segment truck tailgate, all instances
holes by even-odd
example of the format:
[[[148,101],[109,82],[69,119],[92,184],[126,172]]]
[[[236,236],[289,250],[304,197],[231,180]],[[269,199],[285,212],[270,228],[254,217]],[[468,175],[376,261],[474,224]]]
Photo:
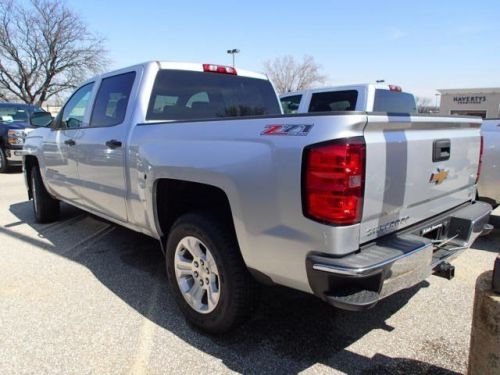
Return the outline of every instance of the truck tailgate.
[[[365,195],[360,233],[361,244],[398,230],[439,214],[474,198],[480,150],[480,131],[481,119],[444,117],[369,115],[364,134],[366,145],[366,162]]]

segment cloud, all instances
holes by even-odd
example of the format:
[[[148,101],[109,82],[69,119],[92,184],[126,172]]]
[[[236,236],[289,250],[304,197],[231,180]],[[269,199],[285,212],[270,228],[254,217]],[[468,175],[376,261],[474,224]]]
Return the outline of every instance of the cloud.
[[[392,40],[398,40],[404,38],[408,35],[408,33],[399,29],[391,29],[389,32],[389,39]]]

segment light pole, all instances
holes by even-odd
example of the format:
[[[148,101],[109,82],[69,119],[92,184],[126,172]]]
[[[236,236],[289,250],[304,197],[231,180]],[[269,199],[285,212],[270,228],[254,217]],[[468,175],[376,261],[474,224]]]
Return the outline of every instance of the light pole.
[[[239,53],[241,51],[238,49],[230,49],[226,51],[228,52],[227,53],[232,55],[232,63],[233,61],[232,65],[234,69],[235,66],[235,54]]]

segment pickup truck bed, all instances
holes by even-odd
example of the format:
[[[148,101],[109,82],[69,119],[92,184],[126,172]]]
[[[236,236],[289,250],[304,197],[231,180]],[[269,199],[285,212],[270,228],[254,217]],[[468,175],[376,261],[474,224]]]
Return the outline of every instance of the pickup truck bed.
[[[489,218],[490,205],[474,202],[480,155],[479,119],[356,112],[338,112],[281,116],[278,100],[265,76],[213,65],[150,63],[107,74],[81,86],[49,128],[32,131],[26,141],[24,162],[29,196],[34,198],[35,215],[41,221],[56,220],[58,200],[62,200],[114,222],[159,239],[166,254],[167,272],[176,300],[189,321],[213,333],[228,330],[249,314],[255,297],[254,280],[279,284],[311,293],[339,308],[358,309],[373,306],[379,299],[421,281],[436,268],[471,244]],[[75,99],[85,100],[90,110],[77,120],[67,116]],[[121,96],[109,109],[99,101]],[[114,79],[120,93],[109,95]],[[112,111],[123,111],[118,122]]]

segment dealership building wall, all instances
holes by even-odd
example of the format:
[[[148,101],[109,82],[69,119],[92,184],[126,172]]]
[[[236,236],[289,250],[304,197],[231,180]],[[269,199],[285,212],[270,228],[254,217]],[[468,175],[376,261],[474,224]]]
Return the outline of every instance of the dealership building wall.
[[[443,89],[437,90],[441,95],[440,110],[440,114],[451,115],[466,115],[479,116],[485,118],[500,118],[500,88],[476,88],[474,89]]]

